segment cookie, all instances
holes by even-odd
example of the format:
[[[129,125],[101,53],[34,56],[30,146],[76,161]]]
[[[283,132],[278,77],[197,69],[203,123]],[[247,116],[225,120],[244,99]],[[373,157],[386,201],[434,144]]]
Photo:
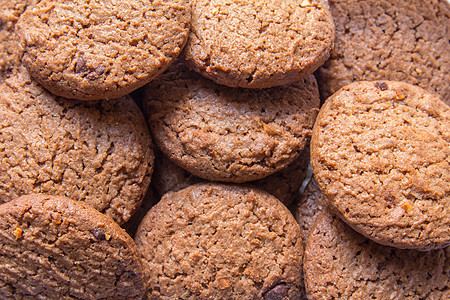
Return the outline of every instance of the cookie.
[[[3,83],[0,90],[0,203],[6,202],[25,194],[42,193],[67,196],[75,200],[83,201],[111,217],[120,224],[126,222],[141,203],[150,182],[154,160],[151,137],[143,115],[135,103],[128,96],[116,100],[93,102],[81,102],[53,96],[31,78],[23,67],[20,72]]]
[[[139,227],[135,237],[136,244],[145,258],[150,275],[148,299],[299,299],[301,292],[301,275],[303,248],[298,225],[289,210],[274,197],[263,191],[238,185],[210,183],[192,185],[175,193],[167,193],[147,214]]]
[[[194,70],[217,83],[233,87],[256,88],[267,88],[295,82],[305,78],[326,61],[330,54],[334,37],[334,25],[327,2],[322,0],[288,0],[280,2],[275,0],[265,1],[241,1],[219,0],[213,1],[197,0],[192,2],[192,11],[191,28],[188,41],[182,55],[184,61]]]
[[[23,52],[22,61],[34,78],[51,92],[59,96],[84,100],[93,100],[119,98],[144,85],[162,72],[179,54],[187,39],[190,17],[190,8],[187,0],[150,1],[136,0],[121,1],[117,0],[102,1],[98,0],[77,0],[66,2],[51,0],[41,0],[37,5],[23,14],[16,26],[20,38]]]
[[[36,0],[0,0],[0,85],[6,79],[16,72],[21,64],[19,46],[19,39],[15,32],[15,25],[22,13],[30,6],[35,4]]]
[[[316,73],[322,98],[326,99],[342,87],[354,81],[369,80],[391,80],[408,82],[438,94],[443,101],[450,105],[450,53],[449,49],[450,33],[450,3],[445,0],[368,0],[364,1],[344,0],[329,0],[330,7],[336,26],[336,35],[335,44],[330,58]]]
[[[74,201],[65,197],[35,194],[23,196],[0,206],[0,238],[2,246],[0,250],[0,298],[5,299],[142,299],[147,290],[147,274],[142,264],[142,259],[132,238],[111,219],[83,203]]]
[[[448,246],[450,242],[450,108],[433,94],[418,87],[406,83],[389,81],[357,82],[344,87],[325,102],[315,123],[311,142],[311,164],[316,180],[336,213],[357,231],[380,243],[397,247],[427,250]]]
[[[339,219],[328,214],[324,214],[319,219],[308,240],[305,252],[304,266],[305,282],[308,299],[450,299],[450,247],[426,252],[394,248],[377,244],[354,231]]]
[[[266,191],[270,193],[287,206],[290,204],[298,193],[304,179],[305,179],[307,166],[309,162],[309,147],[305,147],[300,156],[285,168],[275,173],[257,181],[247,182],[249,184]],[[155,164],[154,171],[152,178],[155,188],[161,196],[170,191],[174,192],[199,182],[205,181],[172,162],[164,155],[160,151],[155,151]]]
[[[295,205],[294,212],[294,216],[300,227],[301,233],[303,237],[304,242],[306,242],[313,227],[316,221],[318,216],[322,211],[327,210],[326,205],[327,202],[316,181],[313,176],[306,186],[304,191],[299,199]]]
[[[176,164],[195,175],[208,180],[231,182],[246,182],[261,179],[286,167],[296,159],[305,146],[318,111],[319,97],[316,82],[313,76],[293,84],[264,90],[233,88],[218,85],[177,63],[169,68],[168,72],[163,74],[146,86],[146,109],[149,125],[156,144],[163,153]]]

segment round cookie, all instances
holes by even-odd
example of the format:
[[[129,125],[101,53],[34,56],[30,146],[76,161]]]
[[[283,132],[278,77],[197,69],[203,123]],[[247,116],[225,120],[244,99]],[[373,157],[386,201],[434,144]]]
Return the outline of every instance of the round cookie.
[[[0,203],[6,202],[25,194],[42,193],[67,196],[75,200],[83,201],[111,217],[120,224],[126,222],[141,203],[150,182],[154,160],[151,137],[143,115],[135,103],[128,96],[116,100],[93,102],[80,102],[57,97],[49,93],[29,77],[28,73],[23,67],[20,72],[4,82],[0,89]]]
[[[150,275],[148,299],[300,299],[302,292],[302,278],[301,274],[303,247],[298,225],[288,209],[267,192],[242,186],[209,183],[194,185],[174,193],[168,193],[151,209],[142,222],[135,236],[136,244],[145,258]]]
[[[161,151],[179,166],[202,178],[215,181],[238,182],[246,182],[260,179],[283,169],[295,160],[304,148],[309,137],[319,107],[319,97],[316,82],[312,76],[293,84],[264,90],[233,88],[218,85],[211,81],[202,77],[178,63],[170,67],[168,71],[146,86],[146,109],[149,125],[156,143]]]
[[[194,70],[217,83],[233,87],[256,88],[267,88],[295,82],[305,78],[312,73],[327,60],[330,54],[334,38],[334,25],[327,2],[323,0],[286,0],[281,2],[276,0],[241,1],[219,0],[211,1],[197,0],[192,2],[192,11],[191,28],[188,41],[182,55],[184,61]]]
[[[330,58],[316,73],[322,98],[325,99],[344,86],[354,81],[367,80],[389,80],[402,81],[417,85],[432,92],[437,93],[443,101],[450,105],[450,53],[449,49],[450,35],[450,3],[445,0],[376,0],[357,1],[350,0],[329,0],[330,7],[336,26],[336,35],[335,44]]]
[[[304,266],[305,282],[308,299],[314,300],[319,299],[450,299],[450,247],[426,252],[392,248],[375,243],[354,231],[339,219],[328,214],[321,214],[307,242],[305,253]]]
[[[35,79],[55,95],[82,100],[93,100],[119,98],[144,85],[158,75],[179,55],[187,39],[190,19],[190,6],[187,0],[146,1],[142,0],[110,0],[106,1],[96,0],[77,0],[71,1],[41,0],[33,9],[29,10],[20,17],[17,28],[23,50],[22,61]]]
[[[19,46],[19,39],[16,34],[15,29],[15,25],[22,13],[30,6],[35,5],[36,0],[0,0],[0,85],[6,79],[16,72],[21,64]]]
[[[344,87],[327,100],[320,111],[314,126],[311,144],[311,163],[316,180],[337,214],[356,230],[380,243],[397,247],[427,250],[448,246],[450,242],[450,108],[433,94],[418,87],[403,82],[384,81],[380,82],[357,82]]]
[[[111,219],[85,204],[64,197],[36,194],[23,196],[0,206],[0,239],[2,246],[0,250],[0,298],[5,299],[142,299],[147,290],[148,275],[142,264],[142,259],[132,238]]]

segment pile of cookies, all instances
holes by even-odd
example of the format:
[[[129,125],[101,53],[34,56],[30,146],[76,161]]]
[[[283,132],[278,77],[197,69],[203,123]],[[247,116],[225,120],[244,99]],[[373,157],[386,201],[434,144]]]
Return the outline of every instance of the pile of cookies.
[[[0,299],[327,299],[334,298],[445,299],[450,297],[450,53],[450,4],[444,0],[361,1],[289,0],[278,1],[180,0],[150,1],[137,0],[1,0],[0,5],[0,241]]]

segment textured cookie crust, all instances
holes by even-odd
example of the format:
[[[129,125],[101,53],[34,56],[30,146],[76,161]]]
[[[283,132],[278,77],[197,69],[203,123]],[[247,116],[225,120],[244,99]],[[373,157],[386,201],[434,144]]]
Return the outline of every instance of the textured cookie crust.
[[[328,213],[319,218],[308,240],[305,252],[304,267],[305,281],[308,299],[450,299],[450,247],[426,252],[392,248],[375,243],[357,233],[337,218],[333,218]]]
[[[34,5],[37,0],[0,0],[0,84],[18,70],[18,68],[21,64],[19,46],[19,39],[15,32],[15,26],[21,14],[26,10],[28,6]]]
[[[188,42],[182,55],[187,64],[193,69],[218,83],[233,87],[258,88],[265,88],[292,83],[305,78],[326,61],[330,54],[334,37],[334,24],[326,1],[318,0],[286,0],[282,1],[274,0],[241,1],[221,0],[194,0],[192,4],[192,12],[191,29]]]
[[[338,214],[356,230],[383,244],[404,248],[412,248],[427,250],[450,245],[450,108],[433,94],[415,86],[399,82],[386,81],[384,82],[359,82],[346,86],[327,100],[319,113],[314,128],[311,143],[311,163],[316,179]]]
[[[335,44],[330,59],[317,72],[320,91],[324,100],[342,87],[354,81],[363,80],[392,80],[403,81],[420,86],[425,89],[438,94],[443,101],[450,105],[450,53],[449,49],[450,35],[450,3],[445,0],[367,0],[363,1],[345,0],[329,0],[331,10],[336,26],[336,35]]]
[[[305,244],[311,232],[316,221],[318,216],[322,211],[326,210],[327,202],[316,181],[313,176],[308,183],[306,187],[304,192],[296,204],[294,217],[299,224],[302,236]]]
[[[0,284],[0,298],[5,299],[142,299],[146,292],[147,276],[142,264],[142,259],[132,238],[111,219],[85,204],[64,197],[36,194],[23,196],[0,206]]]
[[[275,173],[257,181],[248,182],[248,184],[255,186],[270,193],[287,206],[291,203],[297,194],[306,176],[307,167],[309,162],[309,147],[305,147],[305,149],[300,153],[299,157],[285,168]],[[152,176],[152,182],[158,192],[161,196],[170,191],[174,192],[204,180],[173,163],[163,154],[158,151],[155,154],[155,165],[154,172]]]
[[[179,166],[204,179],[231,182],[243,182],[261,179],[284,168],[298,157],[311,134],[311,130],[318,111],[319,97],[316,83],[313,76],[294,84],[262,90],[233,88],[218,85],[181,65],[177,64],[146,86],[147,105],[146,109],[149,123],[155,142],[164,154]]]
[[[303,248],[298,226],[290,212],[277,200],[269,194],[259,190],[236,185],[209,184],[194,185],[174,193],[168,193],[149,212],[138,229],[135,240],[138,247],[146,258],[151,275],[149,285],[149,299],[299,299],[301,294],[301,275]]]
[[[28,73],[23,67],[21,72],[7,80],[0,88],[0,203],[6,202],[25,194],[34,193],[42,193],[67,196],[75,200],[83,201],[111,217],[120,224],[127,221],[141,202],[149,185],[154,161],[151,138],[142,113],[133,101],[128,97],[115,100],[91,103],[81,102],[56,97],[49,93],[29,77]]]
[[[42,0],[39,4],[22,15],[16,27],[21,40],[21,45],[23,52],[22,61],[35,79],[53,93],[60,96],[82,100],[92,100],[118,98],[142,86],[158,75],[178,56],[187,39],[190,17],[190,7],[187,0],[146,1],[142,0],[87,0],[60,1],[52,0]]]

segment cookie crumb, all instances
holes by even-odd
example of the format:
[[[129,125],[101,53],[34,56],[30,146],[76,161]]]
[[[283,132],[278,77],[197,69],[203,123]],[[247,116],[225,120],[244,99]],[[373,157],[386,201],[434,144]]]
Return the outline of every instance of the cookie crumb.
[[[22,238],[23,234],[23,230],[19,227],[16,227],[16,228],[13,233],[16,237],[16,239],[18,239]]]
[[[93,230],[89,230],[94,236],[97,240],[107,240],[105,233],[98,229],[91,229]],[[109,237],[110,239],[110,236]]]

